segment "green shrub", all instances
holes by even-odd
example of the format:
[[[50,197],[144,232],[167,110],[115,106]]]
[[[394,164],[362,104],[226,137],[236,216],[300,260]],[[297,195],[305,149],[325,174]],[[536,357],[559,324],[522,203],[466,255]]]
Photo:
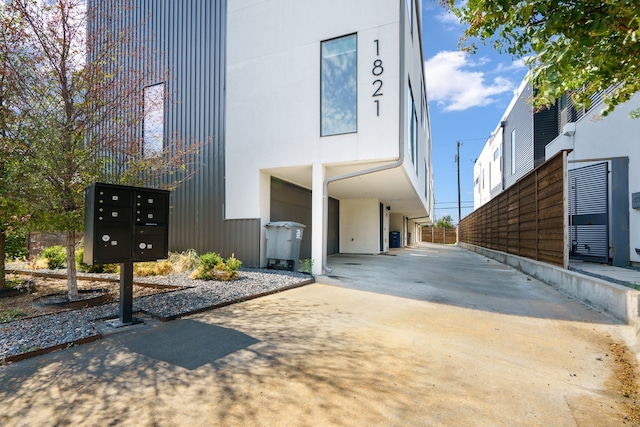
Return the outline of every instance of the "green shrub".
[[[234,254],[232,254],[232,256],[225,261],[226,266],[229,271],[236,272],[241,267],[242,263],[240,260],[236,259]]]
[[[12,260],[26,260],[28,255],[26,244],[26,232],[20,231],[13,231],[7,233],[5,241],[5,259]]]
[[[313,266],[313,260],[311,259],[302,259],[304,260],[299,260],[298,267],[298,271],[303,273],[312,274]]]
[[[66,250],[63,246],[59,245],[55,245],[44,249],[41,256],[42,258],[46,259],[47,263],[47,268],[52,269],[61,269],[65,267],[66,261]]]
[[[19,318],[27,316],[27,313],[20,309],[16,308],[9,308],[2,311],[0,311],[0,323],[3,323],[10,322]]]
[[[242,263],[233,255],[225,261],[219,254],[212,252],[200,255],[200,262],[197,269],[192,273],[191,277],[195,279],[210,280],[220,280],[225,281],[237,278],[237,271],[240,267]]]
[[[78,271],[88,273],[118,273],[119,269],[118,264],[98,264],[90,265],[83,262],[84,248],[81,248],[76,251],[75,258]]]

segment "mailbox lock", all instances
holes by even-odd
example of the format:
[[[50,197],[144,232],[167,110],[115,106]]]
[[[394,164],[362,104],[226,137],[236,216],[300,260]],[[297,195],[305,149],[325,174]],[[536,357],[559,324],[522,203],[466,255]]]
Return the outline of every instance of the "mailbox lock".
[[[110,236],[105,234],[105,235],[102,236],[102,239],[104,242],[108,242],[110,240]]]
[[[140,249],[144,249],[146,248],[146,244],[144,243],[140,243],[139,246]]]

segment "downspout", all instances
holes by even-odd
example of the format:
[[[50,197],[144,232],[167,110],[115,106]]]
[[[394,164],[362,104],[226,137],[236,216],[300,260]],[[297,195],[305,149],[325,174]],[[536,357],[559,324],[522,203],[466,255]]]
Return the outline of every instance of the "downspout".
[[[337,181],[387,170],[397,168],[403,164],[405,155],[404,150],[404,115],[406,100],[406,93],[404,89],[405,63],[405,42],[404,37],[405,29],[404,4],[399,1],[400,31],[399,37],[400,41],[400,59],[399,98],[400,102],[399,115],[399,154],[397,159],[392,163],[349,173],[326,178],[323,183],[323,243],[322,247],[323,255],[323,262],[322,266],[323,272],[330,273],[333,271],[327,266],[328,249],[328,187],[330,183]]]

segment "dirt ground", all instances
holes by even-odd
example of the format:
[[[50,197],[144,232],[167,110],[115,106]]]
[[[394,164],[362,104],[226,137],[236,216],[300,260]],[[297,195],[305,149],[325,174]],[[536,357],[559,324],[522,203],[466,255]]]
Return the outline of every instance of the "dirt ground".
[[[67,292],[67,286],[66,279],[58,278],[50,278],[20,275],[8,275],[8,279],[12,280],[17,279],[23,280],[25,284],[23,288],[25,290],[20,295],[4,297],[0,296],[0,323],[14,320],[53,312],[59,310],[51,308],[36,308],[32,306],[33,301],[44,296],[56,294],[63,294]],[[111,297],[110,301],[114,302],[119,300],[119,282],[96,281],[84,280],[78,280],[78,286],[79,290],[98,290],[103,289],[107,290]],[[137,297],[167,292],[167,289],[158,289],[134,284],[133,288],[134,298]]]
[[[640,380],[636,373],[640,371],[636,357],[622,344],[612,343],[610,345],[611,352],[615,362],[615,366],[614,370],[619,386],[619,392],[624,399],[623,403],[627,410],[625,420],[632,425],[640,425]]]

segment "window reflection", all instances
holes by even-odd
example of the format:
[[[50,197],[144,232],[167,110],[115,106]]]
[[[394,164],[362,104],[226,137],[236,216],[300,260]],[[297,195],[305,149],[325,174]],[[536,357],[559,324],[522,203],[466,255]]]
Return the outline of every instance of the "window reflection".
[[[323,136],[354,132],[357,132],[357,38],[355,34],[323,42],[322,43],[321,97],[321,135]]]

